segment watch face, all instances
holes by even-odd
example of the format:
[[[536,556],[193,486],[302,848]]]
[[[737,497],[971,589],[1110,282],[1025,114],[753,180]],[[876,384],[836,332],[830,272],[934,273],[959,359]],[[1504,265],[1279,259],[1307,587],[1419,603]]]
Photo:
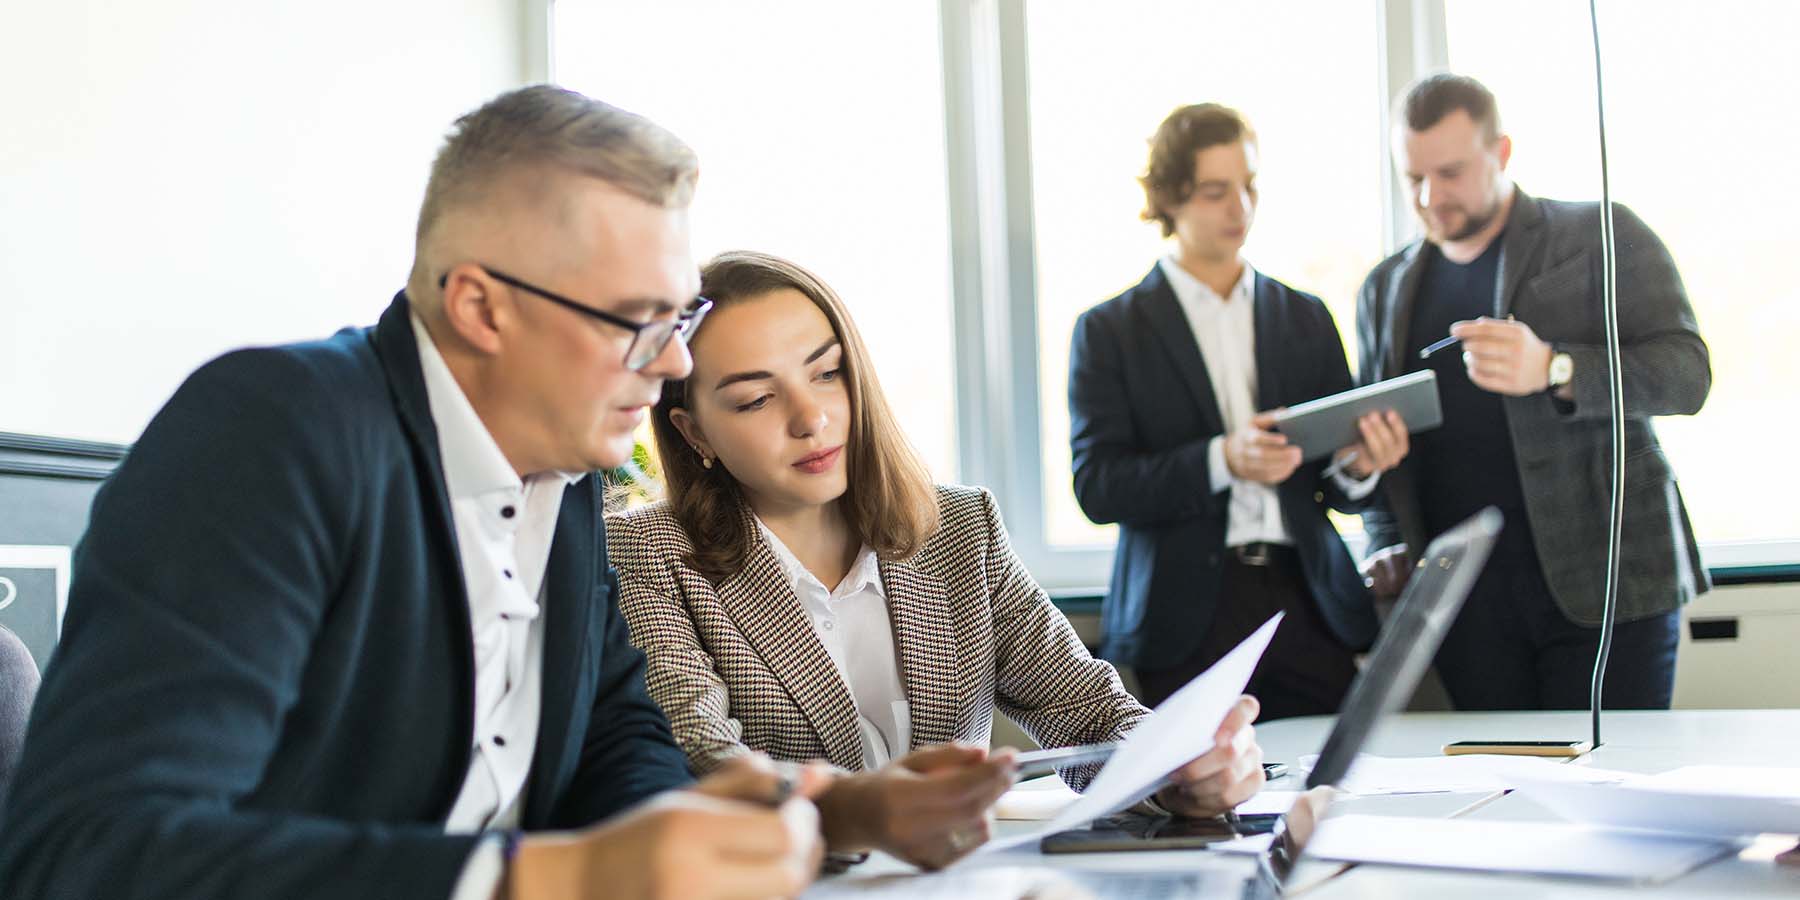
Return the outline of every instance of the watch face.
[[[1569,382],[1572,376],[1572,358],[1566,353],[1557,353],[1552,358],[1549,369],[1548,380],[1551,387],[1559,387]]]

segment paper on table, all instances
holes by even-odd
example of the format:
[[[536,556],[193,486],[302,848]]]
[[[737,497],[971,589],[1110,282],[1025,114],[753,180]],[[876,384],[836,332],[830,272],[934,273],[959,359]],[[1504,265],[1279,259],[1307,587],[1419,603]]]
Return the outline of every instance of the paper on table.
[[[1006,820],[1049,820],[1078,800],[1079,796],[1055,775],[1049,775],[1031,782],[1022,783],[1008,791],[995,803],[994,812],[997,819]]]
[[[1518,794],[1573,822],[1678,835],[1717,838],[1745,837],[1765,833],[1800,834],[1800,800],[1749,796],[1734,793],[1697,790],[1673,790],[1629,784],[1601,786],[1573,784],[1537,784],[1519,789]]]
[[[1735,796],[1800,800],[1800,768],[1697,765],[1683,767],[1659,774],[1633,778],[1624,783],[1632,788],[1693,792]]]
[[[1554,823],[1348,815],[1324,821],[1305,850],[1309,857],[1342,861],[1512,873],[1594,877],[1646,883],[1666,881],[1738,849],[1735,842],[1617,831]]]
[[[1286,814],[1303,792],[1291,790],[1263,790],[1253,796],[1248,800],[1236,807],[1235,812],[1241,815],[1270,814]]]
[[[1167,699],[1133,730],[1076,802],[1070,805],[1040,830],[988,844],[983,850],[993,852],[1040,839],[1045,835],[1084,825],[1093,819],[1128,807],[1152,793],[1168,774],[1214,747],[1216,731],[1239,697],[1284,615],[1278,613],[1219,661]]]
[[[1016,867],[992,867],[923,874],[897,874],[858,878],[822,878],[801,896],[806,900],[836,900],[840,898],[890,898],[910,900],[959,900],[970,897],[1019,898],[1035,896],[1056,873],[1045,870]]]
[[[1391,758],[1361,754],[1354,762],[1339,789],[1357,795],[1457,792],[1488,792],[1513,789],[1527,783],[1612,783],[1636,777],[1630,773],[1527,757],[1492,755],[1439,756],[1414,758]],[[1317,762],[1316,754],[1301,758],[1301,768],[1308,770]]]
[[[1000,820],[1051,820],[1069,806],[1078,801],[1080,796],[1054,776],[1046,776],[1045,781],[1054,781],[1055,785],[1022,785],[1006,792],[994,805],[995,817]],[[1287,812],[1301,792],[1297,791],[1265,790],[1254,795],[1235,809],[1241,815],[1264,814],[1281,814]]]

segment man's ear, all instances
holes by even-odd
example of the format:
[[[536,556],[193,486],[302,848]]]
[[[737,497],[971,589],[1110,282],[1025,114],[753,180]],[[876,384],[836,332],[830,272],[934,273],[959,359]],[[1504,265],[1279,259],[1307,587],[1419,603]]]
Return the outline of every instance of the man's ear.
[[[716,458],[715,454],[706,441],[703,431],[687,409],[680,407],[673,407],[669,413],[671,422],[681,434],[688,445],[705,457]]]
[[[463,342],[484,354],[493,355],[500,351],[500,321],[510,310],[502,312],[497,308],[508,303],[502,298],[501,285],[472,263],[454,266],[448,273],[444,282],[442,312],[446,324]]]
[[[1496,155],[1502,171],[1507,168],[1512,150],[1512,143],[1509,135],[1501,135],[1496,141],[1495,147]]]

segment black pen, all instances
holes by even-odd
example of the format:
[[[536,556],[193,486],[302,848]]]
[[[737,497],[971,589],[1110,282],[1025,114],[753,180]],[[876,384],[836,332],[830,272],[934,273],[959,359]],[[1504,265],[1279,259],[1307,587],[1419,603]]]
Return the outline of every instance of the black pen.
[[[1458,343],[1462,339],[1452,336],[1441,339],[1423,348],[1419,351],[1419,359],[1426,359],[1439,351]]]

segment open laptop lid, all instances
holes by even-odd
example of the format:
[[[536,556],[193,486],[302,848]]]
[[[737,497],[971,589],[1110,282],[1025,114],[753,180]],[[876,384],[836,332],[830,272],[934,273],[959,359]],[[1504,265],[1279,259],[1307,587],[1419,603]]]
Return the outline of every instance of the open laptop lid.
[[[1282,895],[1317,822],[1324,818],[1331,798],[1329,787],[1340,782],[1382,718],[1397,709],[1411,695],[1480,574],[1502,526],[1503,516],[1490,506],[1433,541],[1419,563],[1360,674],[1356,678],[1306,784],[1308,789],[1276,825],[1268,851],[1259,857],[1258,870],[1244,890],[1245,898],[1268,898]]]

